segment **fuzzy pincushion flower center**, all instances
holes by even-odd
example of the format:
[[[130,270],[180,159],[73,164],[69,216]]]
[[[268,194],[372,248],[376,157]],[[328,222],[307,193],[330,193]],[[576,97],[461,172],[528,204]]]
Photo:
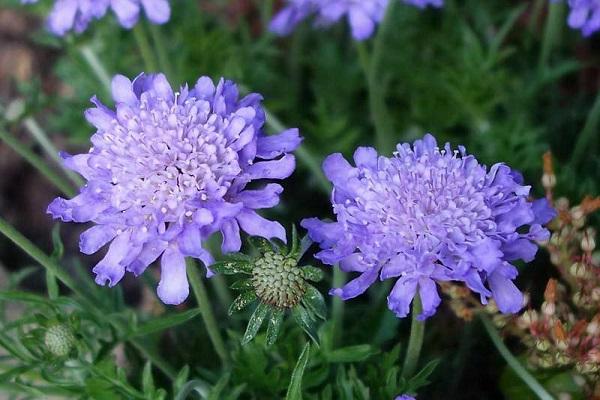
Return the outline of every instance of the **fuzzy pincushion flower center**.
[[[301,269],[297,267],[297,260],[272,252],[266,252],[261,258],[256,261],[253,271],[252,283],[255,289],[256,294],[263,302],[279,308],[292,308],[300,302],[306,290],[306,286]]]

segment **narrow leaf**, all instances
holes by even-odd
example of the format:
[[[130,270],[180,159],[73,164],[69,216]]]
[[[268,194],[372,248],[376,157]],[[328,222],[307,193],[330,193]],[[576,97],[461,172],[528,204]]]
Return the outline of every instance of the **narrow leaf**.
[[[198,308],[194,309],[172,315],[165,317],[158,317],[148,322],[141,324],[138,329],[133,332],[130,338],[138,337],[147,335],[165,330],[184,323],[196,317],[200,312]]]
[[[292,373],[291,379],[288,388],[285,400],[302,400],[302,379],[310,357],[310,342],[307,342],[303,349],[303,350],[299,357],[295,367]]]
[[[298,232],[295,224],[292,225],[292,230],[291,247],[289,252],[288,255],[293,258],[296,259],[298,255],[299,247]]]
[[[333,363],[347,363],[364,361],[372,355],[377,353],[377,351],[373,346],[366,344],[350,346],[338,349],[326,354],[326,358],[328,362]]]
[[[231,315],[244,309],[250,304],[255,301],[257,297],[255,293],[251,291],[249,291],[241,294],[233,301],[228,310],[228,314]]]
[[[217,262],[211,265],[210,269],[215,272],[227,275],[244,274],[250,274],[252,270],[252,263],[245,261],[220,261],[222,262]]]
[[[266,343],[268,347],[274,344],[279,334],[285,313],[283,309],[274,309],[272,312],[268,322],[268,325],[266,335]]]
[[[152,365],[150,361],[147,361],[144,367],[142,375],[142,389],[145,395],[149,396],[153,393],[155,389],[153,376],[152,373]]]
[[[319,345],[317,332],[316,331],[315,322],[307,310],[303,307],[299,305],[293,309],[292,314],[294,318],[298,324],[309,336],[313,340],[317,346]]]
[[[243,346],[248,343],[255,337],[263,323],[263,322],[269,313],[271,307],[266,304],[261,302],[257,307],[251,317],[248,323],[246,331],[241,342]]]
[[[186,382],[188,380],[190,369],[188,365],[185,365],[179,372],[173,382],[173,393],[178,393]]]
[[[253,290],[254,288],[251,279],[244,279],[236,281],[229,287],[233,290],[240,291]]]
[[[254,236],[252,236],[248,238],[248,242],[256,249],[261,252],[268,252],[273,251],[273,247],[271,243],[267,239],[260,237]]]
[[[324,320],[326,319],[327,307],[323,296],[316,288],[311,285],[307,285],[307,289],[305,294],[302,300],[305,305],[316,315],[320,318]]]

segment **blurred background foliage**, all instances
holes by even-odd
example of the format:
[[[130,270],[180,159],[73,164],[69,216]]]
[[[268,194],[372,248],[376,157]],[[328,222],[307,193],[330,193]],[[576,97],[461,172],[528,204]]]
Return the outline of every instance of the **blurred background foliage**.
[[[444,9],[422,11],[399,3],[392,11],[390,28],[363,46],[352,42],[343,23],[322,31],[303,24],[290,38],[280,39],[264,30],[278,2],[271,0],[173,0],[173,17],[164,27],[141,24],[151,43],[165,50],[148,65],[132,32],[120,29],[112,18],[103,19],[82,35],[59,41],[44,31],[42,17],[48,10],[47,3],[25,8],[16,0],[0,0],[0,105],[4,114],[21,101],[25,111],[2,121],[2,127],[47,159],[40,145],[28,138],[26,121],[31,117],[49,133],[56,147],[74,152],[87,149],[92,130],[82,115],[94,93],[110,105],[108,93],[84,59],[81,49],[92,49],[110,73],[121,73],[133,77],[143,71],[163,70],[174,85],[193,83],[201,75],[230,78],[264,95],[266,107],[286,126],[298,126],[304,138],[304,148],[318,162],[333,151],[350,155],[357,145],[378,145],[369,97],[374,90],[384,101],[388,127],[383,153],[392,153],[389,144],[413,140],[430,131],[442,141],[462,144],[487,165],[501,161],[521,170],[541,196],[542,153],[551,149],[557,164],[558,191],[576,201],[599,192],[600,157],[597,122],[600,115],[598,37],[585,38],[567,27],[565,2],[447,0]],[[224,374],[218,372],[218,361],[200,321],[191,314],[142,332],[145,343],[174,367],[172,376],[147,366],[131,336],[166,311],[146,286],[127,278],[120,289],[95,288],[88,275],[95,257],[79,257],[76,246],[80,227],[64,226],[62,236],[66,248],[59,262],[81,281],[104,314],[128,327],[125,333],[78,302],[58,296],[46,304],[37,297],[24,298],[18,287],[41,293],[47,287],[43,272],[4,239],[0,245],[0,261],[11,276],[2,280],[1,304],[14,310],[2,325],[3,347],[19,349],[16,355],[25,370],[42,367],[26,379],[44,380],[63,395],[97,398],[159,398],[178,391],[197,392],[203,399],[267,399],[284,397],[306,340],[299,327],[287,322],[277,344],[267,349],[262,332],[255,342],[243,347],[238,343],[246,316],[227,317],[228,297],[217,284],[208,285],[209,295],[223,301],[215,309],[223,331],[227,332],[235,367]],[[428,322],[423,371],[417,383],[400,379],[397,362],[408,336],[409,322],[395,319],[386,308],[383,283],[362,300],[347,302],[343,330],[335,333],[330,322],[319,328],[321,347],[312,345],[310,361],[300,373],[306,399],[389,399],[405,390],[417,390],[429,380],[434,383],[419,390],[421,399],[525,399],[534,398],[504,366],[478,322],[464,323],[444,309]],[[58,244],[50,238],[51,221],[43,212],[57,190],[2,144],[0,166],[0,213],[48,252]],[[306,216],[330,216],[330,205],[314,174],[301,159],[296,174],[286,182],[282,203],[269,215],[290,226]],[[27,333],[34,312],[45,315],[39,326],[58,321],[73,330],[78,345],[62,359],[35,349],[35,333]],[[551,273],[545,253],[521,277],[521,287],[541,291]],[[581,388],[558,371],[542,378],[554,395],[565,394],[582,399]],[[379,45],[381,50],[370,70],[361,54],[375,54]],[[320,288],[324,293],[333,283],[328,269]],[[3,367],[0,385],[17,375]],[[151,288],[157,277],[148,271],[144,277]],[[68,357],[69,370],[55,368]],[[115,353],[127,362],[113,365]],[[20,343],[22,337],[33,337],[33,344]],[[516,343],[507,343],[517,353],[523,349]],[[429,360],[441,365],[433,372]],[[11,328],[22,333],[10,336]],[[0,365],[9,359],[1,354]]]

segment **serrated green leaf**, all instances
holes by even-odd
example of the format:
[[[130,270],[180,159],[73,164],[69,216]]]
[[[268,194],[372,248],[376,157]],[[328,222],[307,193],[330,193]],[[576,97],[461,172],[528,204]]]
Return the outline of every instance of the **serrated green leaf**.
[[[378,352],[374,347],[368,344],[363,344],[361,345],[349,346],[335,350],[326,354],[326,358],[328,362],[333,363],[347,363],[364,361],[365,360]]]
[[[322,280],[324,275],[322,270],[318,268],[311,266],[302,266],[301,269],[303,273],[305,279],[315,282],[318,282]]]
[[[257,298],[256,294],[252,291],[248,291],[241,294],[233,301],[228,310],[228,314],[231,315],[244,309],[250,304],[256,300]]]
[[[292,309],[292,314],[294,318],[298,324],[309,336],[315,343],[318,347],[319,344],[315,320],[311,316],[309,312],[302,306],[299,305]]]
[[[242,345],[249,343],[255,337],[263,323],[265,319],[268,315],[272,307],[264,303],[260,302],[251,317],[249,321],[245,332],[241,341]]]
[[[285,311],[281,309],[274,309],[272,312],[268,322],[268,325],[266,335],[266,343],[268,347],[274,344],[279,334],[284,317]]]
[[[226,275],[245,274],[251,274],[252,270],[252,263],[245,261],[220,261],[222,262],[217,262],[211,265],[210,268],[212,271]]]
[[[244,279],[236,281],[229,287],[233,290],[240,291],[253,290],[254,288],[251,279]]]
[[[143,336],[162,331],[184,323],[196,317],[200,312],[198,308],[164,317],[158,317],[142,324],[130,335],[130,338]]]
[[[323,296],[316,288],[311,285],[307,285],[306,292],[302,300],[303,304],[304,304],[318,317],[324,320],[326,319],[327,307]]]
[[[189,365],[185,365],[179,372],[173,382],[173,393],[178,393],[188,379],[190,370]]]
[[[146,396],[150,396],[155,390],[154,381],[152,373],[152,365],[150,361],[147,361],[143,369],[142,378],[142,390]]]
[[[311,343],[307,342],[302,351],[299,357],[295,367],[292,373],[291,379],[288,388],[285,400],[302,400],[302,379],[310,357],[310,344]]]

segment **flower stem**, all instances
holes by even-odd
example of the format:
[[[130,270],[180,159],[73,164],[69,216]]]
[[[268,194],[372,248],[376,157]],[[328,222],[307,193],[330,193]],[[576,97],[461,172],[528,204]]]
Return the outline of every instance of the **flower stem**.
[[[82,304],[99,319],[114,326],[118,330],[126,333],[127,327],[122,326],[118,320],[110,317],[109,314],[99,309],[95,303],[80,289],[69,273],[28,239],[24,236],[9,223],[0,217],[0,232],[32,258],[49,271],[75,294],[79,297]],[[161,358],[149,349],[138,339],[130,339],[129,342],[170,378],[174,379],[177,373]]]
[[[574,167],[578,167],[586,157],[586,153],[588,153],[597,137],[597,130],[600,120],[600,91],[599,91],[592,107],[588,114],[585,124],[577,139],[571,158],[571,162]]]
[[[150,24],[150,30],[152,37],[155,51],[158,57],[158,63],[160,68],[162,72],[164,72],[169,80],[171,80],[175,78],[171,65],[169,57],[165,43],[164,36],[161,30],[161,26],[154,24]]]
[[[334,344],[338,344],[342,334],[343,328],[343,324],[345,303],[339,296],[334,296],[332,299],[332,320],[334,335],[333,333],[333,338]],[[337,266],[333,266],[333,287],[338,288],[344,285],[346,281],[346,277],[344,272]]]
[[[47,155],[61,168],[73,183],[77,187],[83,186],[84,183],[81,177],[66,168],[65,167],[59,155],[59,151],[49,139],[47,134],[33,117],[28,117],[24,119],[23,124],[25,127],[42,148]]]
[[[2,128],[0,128],[0,139],[6,143],[10,147],[25,160],[35,168],[65,195],[69,197],[75,196],[76,192],[66,180],[52,169],[37,155],[33,151],[16,139]]]
[[[144,63],[146,71],[146,73],[159,72],[156,64],[154,55],[145,29],[142,23],[137,23],[133,29],[133,32],[136,42]]]
[[[422,305],[420,297],[417,293],[413,299],[412,310],[412,316],[410,337],[405,357],[402,373],[402,377],[408,379],[412,377],[416,371],[424,339],[425,323],[424,321],[420,321],[418,318],[422,311]]]
[[[357,42],[357,49],[359,60],[365,76],[369,93],[369,105],[372,121],[375,127],[376,139],[376,147],[381,151],[388,151],[393,149],[394,143],[393,139],[394,137],[392,121],[388,108],[385,101],[385,90],[386,84],[382,79],[380,72],[380,67],[383,61],[383,57],[386,53],[384,43],[392,24],[393,7],[395,6],[395,2],[390,2],[386,10],[385,16],[379,28],[379,31],[374,39],[373,52],[370,54],[364,42]]]
[[[515,373],[537,396],[540,400],[553,400],[554,398],[521,364],[512,354],[508,348],[506,347],[497,331],[488,317],[483,314],[479,315],[488,334],[494,345],[510,367]]]
[[[564,5],[561,1],[549,2],[549,12],[546,21],[538,66],[539,72],[545,72],[550,56],[552,50],[558,43],[563,24],[564,24]]]
[[[92,71],[96,76],[100,82],[105,88],[110,95],[111,91],[111,77],[93,49],[89,46],[86,45],[79,48],[79,50],[83,58],[90,67]]]
[[[206,288],[200,275],[198,265],[190,260],[189,260],[187,269],[188,277],[196,298],[198,306],[210,339],[223,365],[227,367],[229,364],[229,355],[227,351],[223,340],[220,334],[217,322],[213,312]]]

